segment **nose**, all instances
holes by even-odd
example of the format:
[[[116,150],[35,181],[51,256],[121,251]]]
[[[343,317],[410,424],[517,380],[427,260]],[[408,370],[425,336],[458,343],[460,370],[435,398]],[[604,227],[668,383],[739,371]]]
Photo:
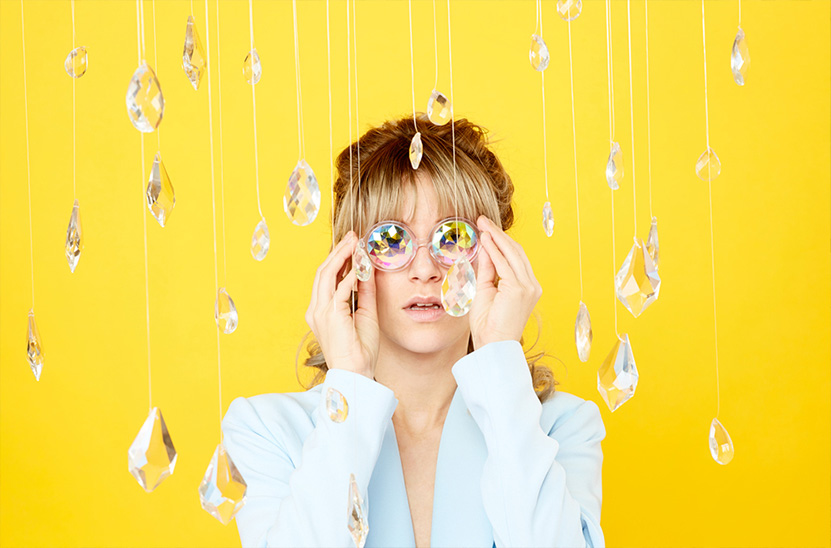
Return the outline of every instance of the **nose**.
[[[443,275],[440,267],[433,258],[428,247],[429,243],[423,243],[417,246],[414,256],[409,266],[409,272],[412,280],[433,281],[440,281]]]

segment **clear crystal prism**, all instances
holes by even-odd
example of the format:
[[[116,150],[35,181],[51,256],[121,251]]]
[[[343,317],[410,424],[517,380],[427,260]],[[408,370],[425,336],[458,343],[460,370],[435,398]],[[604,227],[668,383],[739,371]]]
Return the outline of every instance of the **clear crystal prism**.
[[[304,227],[314,221],[319,211],[321,194],[315,175],[305,159],[300,159],[292,172],[287,185],[283,198],[284,211],[293,224]]]
[[[266,256],[269,250],[270,244],[270,237],[267,225],[265,219],[261,218],[252,235],[251,246],[251,252],[253,257],[258,261],[262,261]]]
[[[43,348],[42,341],[36,323],[33,309],[30,309],[28,313],[27,351],[27,360],[37,381],[39,381],[41,376],[44,360]]]
[[[244,60],[243,70],[244,78],[249,84],[254,85],[260,81],[262,74],[262,68],[260,59],[256,48],[253,48],[246,56]]]
[[[733,43],[731,55],[731,68],[734,80],[738,86],[742,86],[745,84],[746,76],[750,66],[750,57],[748,45],[744,31],[739,27]]]
[[[348,527],[354,541],[356,548],[364,548],[369,530],[366,509],[358,487],[355,478],[354,474],[350,474],[349,502]]]
[[[65,70],[70,77],[79,78],[86,73],[88,66],[88,57],[86,47],[81,46],[72,50],[66,57],[64,65]]]
[[[656,270],[659,268],[659,246],[657,226],[657,218],[653,216],[646,244],[646,248],[648,253],[652,259]]]
[[[443,125],[450,121],[452,116],[452,107],[449,99],[444,94],[434,89],[429,97],[427,107],[427,115],[431,122],[437,125]]]
[[[133,442],[128,451],[128,469],[145,491],[152,492],[162,481],[173,473],[177,458],[177,454],[172,442],[162,415],[158,407],[153,407]]]
[[[79,206],[79,201],[75,199],[67,230],[65,245],[65,253],[71,273],[74,273],[80,257],[81,252],[83,248],[82,231]]]
[[[615,287],[617,297],[636,318],[652,303],[658,298],[661,280],[643,241],[638,238],[634,238],[634,243],[623,262],[621,267],[615,277]]]
[[[558,0],[557,5],[557,13],[564,21],[573,21],[581,14],[582,8],[582,0]]]
[[[188,78],[195,90],[198,90],[202,78],[206,70],[206,56],[194,21],[193,16],[188,16],[183,54],[183,62],[182,66]]]
[[[712,458],[718,463],[724,465],[728,464],[733,459],[734,451],[732,441],[728,433],[721,423],[715,417],[711,423],[709,434],[709,447]]]
[[[721,169],[720,161],[717,155],[713,149],[708,147],[702,154],[697,161],[695,167],[697,176],[704,181],[711,181],[716,179],[720,173]]]
[[[624,176],[623,157],[620,145],[616,142],[612,142],[606,168],[606,177],[607,183],[612,190],[617,190]]]
[[[341,423],[345,421],[348,415],[348,404],[345,398],[341,392],[335,389],[330,387],[327,392],[326,401],[326,407],[329,418],[334,422]]]
[[[220,288],[217,294],[217,298],[215,304],[215,319],[217,324],[224,334],[229,334],[233,333],[237,326],[238,322],[238,314],[234,302],[224,288]]]
[[[544,71],[548,66],[550,59],[549,51],[543,38],[536,34],[532,34],[531,41],[531,45],[529,51],[529,59],[533,68],[538,71]]]
[[[545,202],[543,209],[543,213],[542,220],[543,226],[546,236],[550,237],[553,235],[554,225],[553,213],[551,207],[550,202]]]
[[[474,269],[466,257],[462,257],[453,263],[445,275],[442,285],[442,306],[449,315],[456,317],[464,316],[469,312],[476,294],[476,278]]]
[[[593,335],[590,315],[585,304],[581,300],[575,323],[575,341],[580,361],[585,362],[589,360]]]
[[[366,250],[366,246],[362,238],[360,239],[353,255],[353,261],[356,272],[356,276],[359,281],[364,282],[369,280],[373,273],[373,266],[370,258]]]
[[[146,190],[146,197],[148,208],[161,227],[165,227],[166,223],[170,216],[175,205],[175,195],[173,187],[168,174],[161,158],[160,152],[157,152],[154,158],[150,176]]]
[[[229,523],[246,502],[247,484],[221,442],[216,448],[199,487],[199,494],[202,507],[224,525]]]
[[[630,344],[628,334],[624,334],[622,339],[618,336],[618,340],[599,368],[597,374],[597,383],[598,391],[612,413],[634,395],[638,380],[638,374]]]
[[[141,132],[148,133],[153,132],[161,123],[164,112],[164,99],[159,82],[153,70],[148,66],[146,62],[142,62],[133,75],[128,86],[126,97],[126,104],[129,118],[134,127]]]
[[[409,157],[411,165],[414,170],[418,168],[423,155],[423,147],[420,132],[417,132],[414,136],[411,142],[409,150]]]

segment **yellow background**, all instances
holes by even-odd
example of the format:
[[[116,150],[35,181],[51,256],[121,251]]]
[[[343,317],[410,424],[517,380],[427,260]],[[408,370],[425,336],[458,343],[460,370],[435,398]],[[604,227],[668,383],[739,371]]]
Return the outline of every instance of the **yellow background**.
[[[717,407],[708,191],[692,170],[705,145],[701,4],[695,0],[649,3],[652,210],[660,222],[661,298],[636,320],[613,299],[612,277],[630,247],[634,228],[632,183],[637,183],[637,235],[646,237],[650,216],[645,55],[644,2],[631,5],[635,166],[631,154],[626,1],[612,0],[616,135],[625,152],[626,178],[615,196],[616,261],[613,265],[610,192],[603,177],[609,134],[604,1],[584,0],[582,15],[572,25],[584,301],[593,315],[594,347],[589,363],[578,362],[572,336],[580,289],[566,24],[556,16],[553,1],[544,1],[544,31],[553,58],[546,74],[549,187],[556,222],[554,238],[545,238],[540,221],[544,195],[540,76],[529,66],[527,52],[535,21],[535,2],[456,1],[451,5],[455,111],[489,128],[516,186],[516,226],[508,233],[523,245],[543,286],[541,344],[564,362],[551,362],[563,389],[599,403],[605,423],[602,526],[609,546],[829,546],[829,96],[830,4],[826,1],[744,1],[741,15],[753,58],[746,87],[737,87],[730,76],[729,55],[738,20],[737,2],[707,0],[710,141],[724,167],[712,190],[721,403],[719,418],[731,435],[737,456],[727,467],[714,463],[706,438]],[[39,384],[25,361],[24,342],[31,290],[19,1],[0,1],[1,132],[0,382],[0,545],[10,546],[238,546],[236,525],[223,526],[200,507],[197,489],[219,438],[214,259],[207,78],[196,92],[183,74],[181,58],[189,2],[157,1],[154,40],[152,2],[144,2],[146,57],[156,66],[166,100],[160,147],[178,199],[167,228],[161,229],[142,203],[145,181],[158,138],[148,134],[142,163],[139,134],[128,121],[123,98],[137,62],[135,3],[79,0],[76,4],[76,44],[89,47],[89,72],[77,82],[77,183],[85,245],[77,270],[70,275],[62,249],[72,205],[72,83],[62,64],[72,46],[70,1],[26,2],[26,20],[35,310],[46,351]],[[299,389],[293,366],[315,270],[327,254],[330,178],[325,1],[298,1],[306,156],[321,182],[322,213],[310,227],[290,225],[280,205],[286,182],[298,156],[291,2],[255,1],[255,35],[265,74],[257,87],[261,199],[273,242],[264,262],[252,260],[248,247],[257,220],[251,93],[239,70],[249,46],[247,1],[222,1],[218,40],[215,1],[209,7],[214,126],[218,275],[236,302],[241,320],[235,334],[222,337],[222,412],[234,397]],[[412,110],[406,1],[361,1],[357,7],[360,130]],[[150,495],[127,472],[127,450],[148,412],[142,215],[147,216],[153,404],[161,407],[179,456],[175,473]],[[620,333],[629,333],[640,376],[636,396],[612,415],[596,391],[596,371],[614,341],[614,305]],[[345,2],[331,3],[333,141],[336,153],[348,143]],[[423,110],[435,79],[431,2],[416,0],[413,9],[417,109]],[[450,94],[445,2],[438,7],[440,89]],[[218,44],[222,63],[222,136],[219,132]],[[206,46],[204,2],[196,1],[196,20]],[[224,167],[224,239],[219,166]],[[227,276],[223,264],[223,241],[227,242]]]

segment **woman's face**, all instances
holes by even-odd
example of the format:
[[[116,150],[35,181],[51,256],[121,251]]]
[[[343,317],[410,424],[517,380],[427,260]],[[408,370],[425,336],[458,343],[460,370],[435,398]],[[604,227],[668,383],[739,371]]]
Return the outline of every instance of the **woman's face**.
[[[458,344],[466,345],[470,332],[468,316],[452,317],[441,309],[437,319],[428,321],[424,318],[425,313],[405,310],[414,297],[432,297],[441,306],[441,293],[443,280],[448,268],[437,264],[431,257],[428,245],[419,247],[414,258],[406,268],[396,272],[391,272],[375,269],[376,301],[382,344],[391,345],[390,352],[396,352],[396,346],[415,353],[433,353]],[[398,219],[410,227],[420,241],[430,241],[430,230],[441,220],[453,215],[453,211],[440,211],[436,194],[429,176],[419,174],[416,185],[416,202],[412,218]],[[408,192],[401,211],[411,211],[410,196]],[[478,253],[472,264],[474,271],[478,271]]]

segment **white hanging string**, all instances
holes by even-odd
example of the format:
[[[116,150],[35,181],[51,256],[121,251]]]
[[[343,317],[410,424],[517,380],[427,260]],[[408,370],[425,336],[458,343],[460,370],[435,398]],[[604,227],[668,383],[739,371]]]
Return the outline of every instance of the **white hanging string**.
[[[193,0],[190,0],[191,16],[195,15],[194,14]]]
[[[298,136],[301,159],[305,158],[305,140],[303,128],[302,103],[302,93],[300,71],[299,53],[298,46],[298,30],[297,19],[296,0],[292,0],[293,23],[294,31],[295,70],[296,76],[297,109],[298,127]]]
[[[612,46],[611,33],[611,11],[610,0],[606,0],[607,60],[607,72],[609,103],[610,144],[614,141],[614,94],[613,71]],[[616,273],[615,231],[614,208],[614,190],[610,189],[611,205],[612,246],[613,262],[613,277]],[[614,284],[612,284],[613,290],[613,305],[615,332],[618,338],[621,338],[618,331],[617,310],[617,299]]]
[[[258,210],[260,217],[264,219],[261,207],[259,184],[258,150],[257,127],[256,104],[256,87],[253,83],[251,86],[252,90],[253,118],[254,140],[255,177],[257,201]],[[249,16],[250,38],[250,52],[254,51],[253,11],[253,0],[249,0]]]
[[[542,37],[542,30],[540,29],[541,9],[541,0],[536,0],[535,5],[535,16],[536,20],[535,25],[535,35],[539,30],[539,36]]]
[[[633,100],[632,71],[631,42],[632,44],[631,33],[631,20],[630,7],[631,1],[627,0],[627,16],[628,38],[629,66],[630,115],[630,125],[632,156],[632,179],[633,183],[634,237],[637,238],[637,224],[636,201],[635,168],[634,123]]]
[[[411,79],[412,93],[413,115],[413,119],[416,133],[418,131],[416,119],[415,102],[414,75],[414,63],[412,35],[412,0],[408,0],[409,28],[410,51],[411,61]]]
[[[33,237],[32,224],[31,201],[31,179],[30,156],[29,130],[28,119],[28,103],[27,80],[26,59],[25,30],[24,11],[23,0],[20,0],[21,8],[21,29],[22,47],[23,69],[24,99],[26,147],[27,173],[28,206],[29,212],[30,257],[31,280],[32,296],[32,309],[34,309],[35,303],[34,280],[33,251]]]
[[[222,119],[221,68],[220,15],[219,17],[219,1],[217,0],[216,5],[216,15],[217,57],[218,87],[218,107],[219,129],[220,170],[221,211],[222,229],[221,227],[223,254],[223,286],[227,287],[227,263],[225,217],[224,188],[224,165],[223,142]],[[220,410],[222,409],[220,397]],[[221,385],[221,374],[220,376],[220,387]]]
[[[334,193],[334,170],[331,165],[331,160],[333,156],[332,131],[332,105],[331,82],[331,62],[330,39],[330,11],[329,0],[326,0],[327,58],[328,92],[329,120],[329,151],[330,167],[331,215],[332,237],[332,249],[334,249],[335,243],[334,208],[335,204]]]
[[[546,202],[549,202],[549,193],[547,169],[547,135],[546,112],[544,77],[545,71],[541,71],[542,114],[543,130],[543,144],[544,152],[543,156],[544,162],[544,178]],[[543,32],[542,11],[541,0],[537,0],[537,27],[540,33],[540,37],[544,39]]]
[[[141,58],[146,60],[145,28],[144,19],[143,0],[140,0],[140,30],[141,52]]]
[[[432,0],[433,16],[434,43],[435,67],[435,77],[434,90],[437,89],[438,83],[438,60],[437,37],[436,10],[436,5],[435,0]]]
[[[155,7],[156,1],[152,0],[153,24],[153,36],[154,58],[154,68],[157,78],[159,75],[159,69],[157,52],[156,29],[156,12]],[[160,140],[160,126],[156,129],[157,141],[157,145],[160,152],[161,147]]]
[[[76,159],[77,155],[76,150],[76,78],[72,76],[73,122],[73,198],[77,200],[76,181]],[[74,0],[71,0],[72,28],[72,51],[74,51],[76,42],[75,13],[75,9]]]
[[[578,245],[579,274],[580,282],[580,300],[583,301],[583,284],[582,261],[579,200],[579,190],[577,168],[576,131],[574,91],[573,78],[573,62],[572,49],[571,22],[569,19],[568,24],[570,81],[571,83],[571,102],[572,118],[573,140],[574,162],[575,188],[577,219]]]
[[[738,0],[738,8],[739,18],[739,26],[741,26],[741,0]]]
[[[454,198],[454,216],[458,217],[458,187],[456,177],[456,168],[455,123],[454,101],[453,84],[452,57],[451,32],[450,0],[447,1],[448,45],[449,65],[450,77],[450,99],[452,144],[453,164]]]
[[[648,151],[648,175],[649,203],[650,219],[653,219],[652,193],[651,178],[651,133],[650,110],[649,79],[649,60],[648,37],[648,0],[644,0],[645,16],[646,55],[646,94],[647,116],[647,129]]]

